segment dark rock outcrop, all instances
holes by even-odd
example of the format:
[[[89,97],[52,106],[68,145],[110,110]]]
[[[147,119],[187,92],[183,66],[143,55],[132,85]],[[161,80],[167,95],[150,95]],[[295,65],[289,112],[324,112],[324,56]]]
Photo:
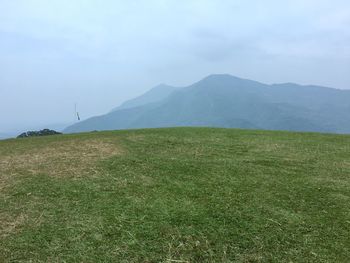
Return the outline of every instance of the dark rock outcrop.
[[[25,132],[16,137],[18,138],[22,138],[30,137],[45,136],[54,135],[63,134],[61,133],[53,130],[47,129],[42,129],[44,130],[36,131],[31,131]]]

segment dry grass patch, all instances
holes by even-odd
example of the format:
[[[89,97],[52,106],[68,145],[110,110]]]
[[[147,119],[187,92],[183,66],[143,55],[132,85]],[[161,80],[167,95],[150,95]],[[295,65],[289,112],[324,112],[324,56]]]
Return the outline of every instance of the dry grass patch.
[[[106,140],[88,139],[90,140],[76,140],[58,141],[50,142],[45,145],[39,145],[36,147],[26,149],[20,153],[4,155],[0,157],[0,189],[2,189],[13,179],[17,176],[26,175],[46,174],[50,176],[60,176],[79,177],[96,174],[98,171],[97,162],[115,155],[119,155],[122,151],[116,143]]]
[[[143,135],[136,134],[132,134],[128,136],[127,135],[127,139],[133,142],[136,142],[144,140],[145,136]]]
[[[94,176],[99,174],[100,168],[97,163],[102,160],[122,153],[120,148],[113,140],[99,139],[81,139],[79,140],[73,139],[58,141],[52,141],[40,140],[16,153],[3,151],[0,156],[0,196],[6,203],[11,197],[6,190],[20,181],[20,178],[42,174],[57,177],[69,177],[73,178],[80,177]],[[19,232],[24,226],[30,222],[33,224],[40,224],[41,220],[41,216],[34,220],[30,207],[20,205],[16,207],[22,211],[18,214],[6,213],[0,213],[0,237],[4,238]],[[23,140],[15,140],[12,144],[23,143]],[[31,199],[31,205],[36,205],[35,201]],[[30,192],[27,197],[30,198]]]
[[[22,213],[14,218],[13,218],[7,214],[3,213],[4,214],[0,214],[1,223],[0,226],[0,237],[6,237],[10,235],[15,233],[20,230],[23,225],[25,224],[28,219],[28,216]]]

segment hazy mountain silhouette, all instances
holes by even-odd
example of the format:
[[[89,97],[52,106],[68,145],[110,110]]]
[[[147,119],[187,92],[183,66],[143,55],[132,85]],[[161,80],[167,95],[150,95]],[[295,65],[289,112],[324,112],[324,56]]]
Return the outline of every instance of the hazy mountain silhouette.
[[[147,100],[146,94],[136,99],[126,102],[127,108],[122,106],[105,115],[94,117],[68,127],[64,132],[77,132],[97,130],[182,126],[206,126],[282,130],[350,133],[350,90],[340,90],[316,86],[303,86],[291,83],[269,85],[228,75],[211,75],[190,86],[181,89],[161,88],[152,89],[149,93],[153,93],[151,98],[161,98]]]
[[[160,84],[142,95],[133,99],[129,100],[125,102],[119,106],[113,109],[112,110],[111,112],[122,109],[124,109],[136,107],[160,101],[163,99],[167,97],[173,92],[178,89],[178,88],[163,84]]]

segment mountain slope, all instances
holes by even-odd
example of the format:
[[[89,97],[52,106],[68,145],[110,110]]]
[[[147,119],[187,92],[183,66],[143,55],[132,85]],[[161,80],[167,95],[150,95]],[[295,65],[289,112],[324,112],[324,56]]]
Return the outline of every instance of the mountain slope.
[[[228,75],[212,75],[188,87],[176,90],[162,100],[155,103],[151,103],[132,108],[118,110],[102,116],[92,118],[67,128],[64,132],[78,132],[83,131],[154,127],[191,126],[202,126],[225,127],[305,131],[350,133],[350,91],[346,91],[314,86],[302,86],[294,84],[282,84],[268,85],[253,81],[239,78]]]
[[[160,101],[163,99],[167,97],[173,92],[178,89],[178,88],[163,84],[160,84],[142,95],[133,99],[129,100],[125,102],[119,106],[113,109],[112,108],[112,112],[118,110],[136,107]]]

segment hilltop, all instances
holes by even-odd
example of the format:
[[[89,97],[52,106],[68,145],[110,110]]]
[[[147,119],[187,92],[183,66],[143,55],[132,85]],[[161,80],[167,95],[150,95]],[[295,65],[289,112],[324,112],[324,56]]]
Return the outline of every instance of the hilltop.
[[[201,126],[274,130],[304,131],[342,133],[350,133],[350,91],[316,86],[303,86],[291,83],[269,85],[228,75],[220,75],[209,76],[187,87],[178,88],[162,85],[133,100],[127,102],[107,114],[94,117],[67,127],[64,132],[69,133],[98,130],[108,130],[138,128],[171,127],[182,126]]]
[[[350,135],[340,135],[204,128],[172,128],[102,132],[16,139],[0,141],[0,257],[2,262],[348,262],[350,253],[350,206]]]

